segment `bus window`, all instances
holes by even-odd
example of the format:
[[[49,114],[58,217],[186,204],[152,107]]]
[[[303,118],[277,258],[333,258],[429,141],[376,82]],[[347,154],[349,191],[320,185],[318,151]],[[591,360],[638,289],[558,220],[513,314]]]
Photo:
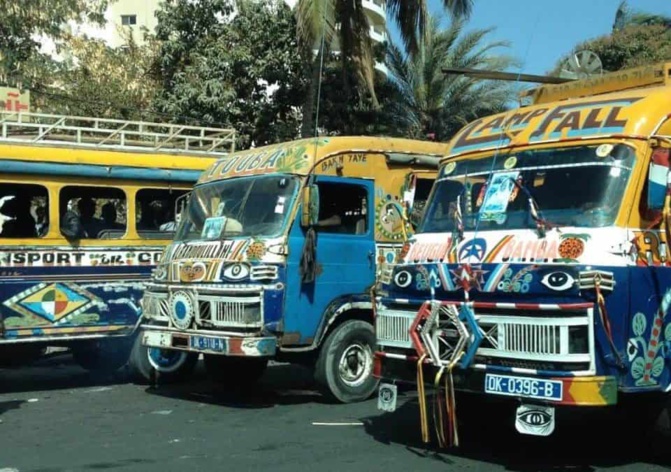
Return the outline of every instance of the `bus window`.
[[[40,185],[26,184],[0,183],[0,238],[29,238],[44,237],[48,231],[48,190]]]
[[[119,239],[123,237],[126,231],[126,197],[124,192],[118,188],[100,187],[68,186],[61,189],[60,196],[61,233],[68,239]]]
[[[142,238],[149,239],[172,239],[175,231],[177,223],[175,220],[175,200],[188,192],[184,190],[146,189],[141,189],[136,194],[136,222],[138,233]]]

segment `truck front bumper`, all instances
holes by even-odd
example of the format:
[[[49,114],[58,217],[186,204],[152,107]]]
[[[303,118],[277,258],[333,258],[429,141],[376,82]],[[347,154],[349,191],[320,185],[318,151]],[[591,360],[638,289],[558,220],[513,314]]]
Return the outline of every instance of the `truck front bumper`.
[[[229,356],[266,357],[271,357],[275,355],[277,348],[277,338],[262,336],[237,336],[214,332],[206,332],[190,330],[182,331],[167,327],[149,326],[144,325],[141,332],[143,346],[157,348]]]

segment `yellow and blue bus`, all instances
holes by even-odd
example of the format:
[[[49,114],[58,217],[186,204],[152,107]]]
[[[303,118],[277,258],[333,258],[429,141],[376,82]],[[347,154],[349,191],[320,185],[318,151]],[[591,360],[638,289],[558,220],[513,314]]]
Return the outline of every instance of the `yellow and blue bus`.
[[[145,375],[151,367],[172,362],[195,364],[195,360],[186,356],[168,359],[159,352],[133,345],[140,318],[143,286],[174,234],[175,207],[204,171],[218,159],[234,150],[235,134],[234,130],[28,113],[16,114],[0,114],[0,358],[4,365],[29,363],[51,346],[69,348],[78,364],[91,371],[113,371],[127,364],[132,351],[131,365]]]

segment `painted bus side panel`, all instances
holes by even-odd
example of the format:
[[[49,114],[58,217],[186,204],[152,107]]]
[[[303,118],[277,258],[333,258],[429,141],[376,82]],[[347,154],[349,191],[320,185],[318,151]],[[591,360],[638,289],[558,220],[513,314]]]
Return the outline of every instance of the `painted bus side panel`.
[[[84,335],[108,331],[129,331],[134,328],[141,314],[140,302],[145,281],[149,279],[153,266],[160,255],[160,251],[128,249],[116,255],[114,251],[56,251],[40,248],[27,252],[16,250],[3,252],[3,269],[0,273],[0,316],[3,323],[4,331],[0,338],[9,339]]]

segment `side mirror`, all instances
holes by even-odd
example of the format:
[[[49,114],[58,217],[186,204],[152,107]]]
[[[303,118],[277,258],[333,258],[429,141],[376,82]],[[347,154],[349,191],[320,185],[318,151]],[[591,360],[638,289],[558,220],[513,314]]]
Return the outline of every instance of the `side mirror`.
[[[663,210],[666,196],[669,177],[670,155],[670,149],[659,146],[653,148],[649,169],[648,180],[647,205],[648,210],[658,211]]]
[[[318,223],[319,213],[319,188],[315,185],[307,185],[302,189],[301,200],[301,226],[305,228],[313,226]]]
[[[190,196],[190,192],[182,195],[178,197],[175,201],[174,215],[174,219],[175,223],[179,223],[183,212],[186,207],[188,200]]]
[[[404,202],[407,214],[410,215],[413,209],[414,202],[416,190],[417,176],[414,174],[410,174],[407,179],[407,183],[406,188],[403,195],[403,202]]]

